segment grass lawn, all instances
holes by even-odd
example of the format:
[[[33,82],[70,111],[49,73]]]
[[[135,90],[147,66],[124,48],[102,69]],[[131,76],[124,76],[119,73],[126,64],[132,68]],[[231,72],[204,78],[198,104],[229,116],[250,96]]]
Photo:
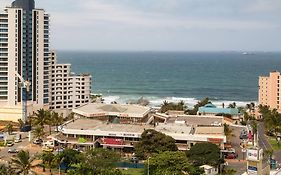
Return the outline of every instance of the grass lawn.
[[[270,137],[269,140],[269,142],[272,146],[274,150],[281,150],[281,140],[279,143],[279,147],[276,140],[276,139],[272,137]]]
[[[143,174],[144,169],[142,168],[131,168],[127,170],[121,170],[122,174],[125,175],[143,175],[144,173]]]

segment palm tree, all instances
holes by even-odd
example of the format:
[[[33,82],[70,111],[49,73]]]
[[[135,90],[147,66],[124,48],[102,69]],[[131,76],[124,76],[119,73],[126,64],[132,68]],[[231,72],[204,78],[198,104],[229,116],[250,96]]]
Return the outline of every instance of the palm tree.
[[[10,166],[6,166],[2,164],[0,166],[0,175],[14,175],[15,173],[11,167]]]
[[[64,119],[61,113],[60,116],[58,113],[54,112],[52,114],[52,122],[53,126],[56,126],[56,131],[58,131],[58,126],[62,124],[63,124]]]
[[[229,125],[225,123],[224,126],[224,131],[227,141],[228,142],[229,142],[231,138],[235,136],[233,133],[233,129],[232,128],[231,129]]]
[[[235,175],[235,174],[237,171],[233,169],[224,169],[222,173],[222,175]]]
[[[32,172],[31,168],[34,167],[32,164],[35,159],[35,157],[31,157],[28,151],[21,150],[16,156],[17,157],[12,157],[12,161],[11,159],[12,164],[12,168],[15,170],[16,174],[28,175],[31,171]]]
[[[43,128],[45,124],[47,124],[49,119],[50,113],[50,111],[48,110],[41,109],[37,111],[34,116],[30,117],[32,118],[32,121],[33,125],[37,126],[41,126]]]
[[[38,126],[38,127],[35,128],[32,132],[35,138],[42,138],[45,134],[43,128]]]
[[[13,126],[10,122],[8,125],[6,125],[5,129],[8,133],[10,136],[13,130]]]
[[[45,169],[46,167],[50,169],[49,170],[50,174],[52,174],[52,169],[54,166],[55,155],[54,154],[49,152],[44,152],[46,153],[41,154],[41,158],[43,162],[43,172],[45,172]]]

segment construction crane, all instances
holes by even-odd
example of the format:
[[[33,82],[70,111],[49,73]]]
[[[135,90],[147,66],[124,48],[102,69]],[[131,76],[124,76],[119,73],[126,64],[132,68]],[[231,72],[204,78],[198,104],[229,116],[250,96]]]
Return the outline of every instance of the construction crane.
[[[16,76],[20,79],[22,94],[22,120],[24,123],[25,125],[27,121],[27,101],[28,95],[27,95],[30,89],[30,82],[26,80],[24,80],[22,76],[17,72],[16,71]],[[24,92],[25,90],[25,93]],[[25,98],[24,96],[25,95]]]

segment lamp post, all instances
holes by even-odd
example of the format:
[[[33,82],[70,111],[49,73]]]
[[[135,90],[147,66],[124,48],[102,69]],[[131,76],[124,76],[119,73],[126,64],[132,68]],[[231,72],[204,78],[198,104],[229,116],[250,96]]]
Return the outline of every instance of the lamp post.
[[[152,157],[148,157],[148,166],[147,175],[149,175],[149,159]]]

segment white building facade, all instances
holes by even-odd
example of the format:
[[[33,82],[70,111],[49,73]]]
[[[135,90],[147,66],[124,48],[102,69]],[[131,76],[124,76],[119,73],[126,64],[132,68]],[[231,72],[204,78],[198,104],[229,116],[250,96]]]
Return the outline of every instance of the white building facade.
[[[0,104],[1,108],[6,108],[18,110],[22,110],[22,102],[25,101],[34,108],[43,108],[49,105],[49,46],[49,15],[42,9],[36,9],[35,6],[34,0],[15,0],[10,7],[6,7],[0,15]],[[22,85],[20,80],[16,73],[18,73],[22,78],[30,83],[29,92],[22,90]],[[18,111],[14,113],[20,113]]]
[[[90,74],[82,74],[78,75],[71,73],[71,64],[57,64],[57,58],[56,53],[52,51],[50,54],[50,58],[51,62],[50,67],[50,95],[51,99],[50,104],[50,109],[72,109],[86,104],[90,102],[90,98],[92,82],[92,78]]]
[[[50,52],[49,29],[50,17],[44,10],[35,8],[35,4],[34,0],[14,0],[10,6],[5,8],[0,14],[0,120],[7,120],[16,121],[21,118],[24,118],[25,114],[29,115],[41,108],[48,109],[59,109],[57,108],[71,109],[90,102],[91,84],[91,75],[72,75],[70,71],[70,64],[57,64],[55,54]],[[22,87],[24,81],[29,81],[29,91]]]

